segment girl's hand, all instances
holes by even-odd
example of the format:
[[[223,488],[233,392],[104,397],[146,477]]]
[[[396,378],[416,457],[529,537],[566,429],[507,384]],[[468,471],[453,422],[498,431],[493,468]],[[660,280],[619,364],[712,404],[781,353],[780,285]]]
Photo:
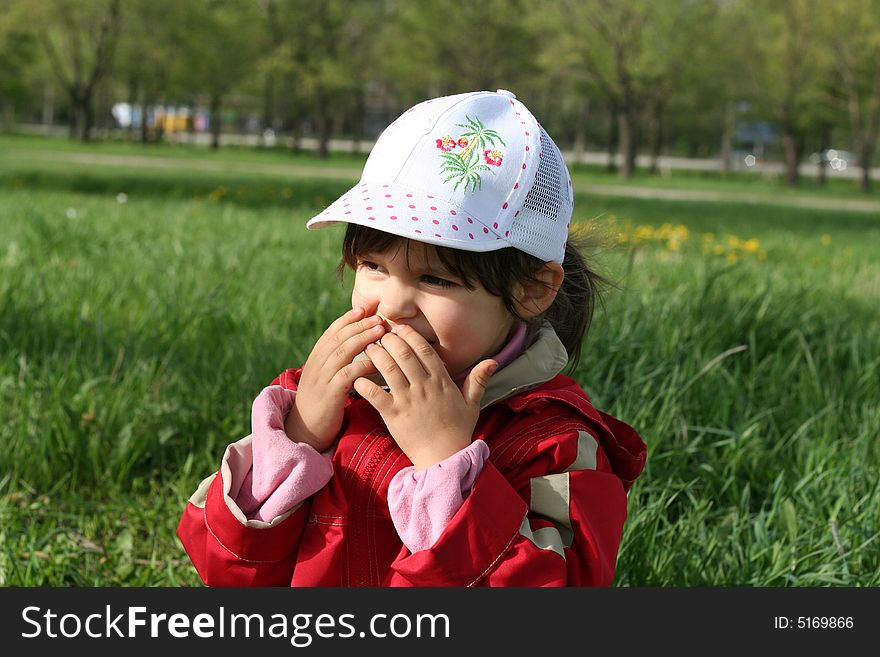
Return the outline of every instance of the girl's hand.
[[[333,444],[341,428],[345,401],[356,379],[376,372],[374,365],[368,360],[353,362],[354,358],[369,344],[378,340],[386,333],[381,319],[374,315],[366,318],[364,308],[356,307],[333,322],[317,341],[303,368],[293,407],[285,422],[285,431],[292,440],[309,444],[321,453]]]
[[[409,326],[398,326],[395,333],[386,334],[379,345],[371,344],[365,350],[390,388],[389,393],[364,377],[354,381],[354,389],[380,413],[394,439],[419,471],[449,457],[470,444],[479,414],[479,404],[485,392],[485,386],[498,364],[491,359],[482,361],[474,367],[460,391],[453,381],[438,354],[420,334]]]

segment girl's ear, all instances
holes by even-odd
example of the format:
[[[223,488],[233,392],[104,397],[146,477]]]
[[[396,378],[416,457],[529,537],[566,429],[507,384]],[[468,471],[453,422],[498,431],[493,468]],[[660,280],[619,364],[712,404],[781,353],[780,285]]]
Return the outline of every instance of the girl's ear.
[[[515,287],[515,297],[520,315],[523,319],[529,319],[545,312],[553,303],[564,278],[564,272],[562,266],[555,262],[548,262],[534,275],[535,281],[519,284]]]

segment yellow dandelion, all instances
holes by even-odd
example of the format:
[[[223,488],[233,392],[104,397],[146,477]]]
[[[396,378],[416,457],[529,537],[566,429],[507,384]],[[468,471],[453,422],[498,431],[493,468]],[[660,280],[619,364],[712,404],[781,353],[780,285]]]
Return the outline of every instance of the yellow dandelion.
[[[711,242],[715,240],[715,234],[711,232],[707,232],[702,234],[702,238],[704,242]]]
[[[208,197],[208,200],[212,202],[216,202],[226,194],[229,190],[224,186],[220,186],[211,192]]]
[[[716,245],[713,249],[713,253],[716,255],[723,255],[725,251],[724,247],[721,245]]]
[[[729,235],[727,238],[727,242],[731,248],[738,248],[741,244],[741,240],[736,236]]]
[[[653,227],[649,226],[639,226],[636,230],[633,235],[633,242],[640,243],[641,241],[650,240],[654,238],[655,234]]]
[[[628,238],[628,236],[624,233],[619,233],[617,237],[618,243],[623,244],[627,242]]]
[[[667,248],[671,251],[680,251],[680,242],[676,239],[672,239],[668,240],[667,244]]]
[[[823,246],[827,246],[831,244],[832,240],[832,239],[831,235],[827,234],[823,234],[820,239],[820,241]]]
[[[737,262],[739,258],[737,254],[734,252],[732,252],[728,254],[726,259],[729,263],[733,264]]]
[[[752,238],[742,243],[742,249],[749,253],[757,253],[759,249],[760,245],[759,240]]]

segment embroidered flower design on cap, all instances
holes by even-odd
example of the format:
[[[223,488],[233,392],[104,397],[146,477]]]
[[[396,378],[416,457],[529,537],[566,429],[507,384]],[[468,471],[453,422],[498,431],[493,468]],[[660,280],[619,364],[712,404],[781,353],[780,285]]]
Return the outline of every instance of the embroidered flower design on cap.
[[[495,148],[496,142],[506,146],[498,132],[485,126],[477,117],[472,118],[466,115],[465,123],[455,124],[465,130],[457,140],[448,135],[436,139],[436,147],[441,150],[441,173],[450,174],[443,180],[444,184],[454,180],[456,191],[463,182],[465,192],[474,191],[482,186],[482,171],[489,171],[494,173],[490,167],[500,167],[503,161],[503,153]],[[463,149],[457,153],[450,152],[457,146]],[[481,162],[480,150],[485,163]]]

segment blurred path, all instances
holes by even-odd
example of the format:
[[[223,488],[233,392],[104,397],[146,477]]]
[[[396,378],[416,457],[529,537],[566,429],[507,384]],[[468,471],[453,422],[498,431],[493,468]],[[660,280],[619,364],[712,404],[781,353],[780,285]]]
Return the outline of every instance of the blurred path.
[[[4,153],[14,159],[100,166],[213,171],[231,173],[255,173],[294,178],[328,178],[355,182],[359,178],[360,168],[299,165],[149,156],[103,154],[45,150],[9,150]],[[687,201],[762,204],[833,210],[874,213],[880,216],[880,202],[872,200],[824,198],[810,195],[759,193],[660,188],[619,184],[609,185],[574,181],[575,192],[600,196]]]

